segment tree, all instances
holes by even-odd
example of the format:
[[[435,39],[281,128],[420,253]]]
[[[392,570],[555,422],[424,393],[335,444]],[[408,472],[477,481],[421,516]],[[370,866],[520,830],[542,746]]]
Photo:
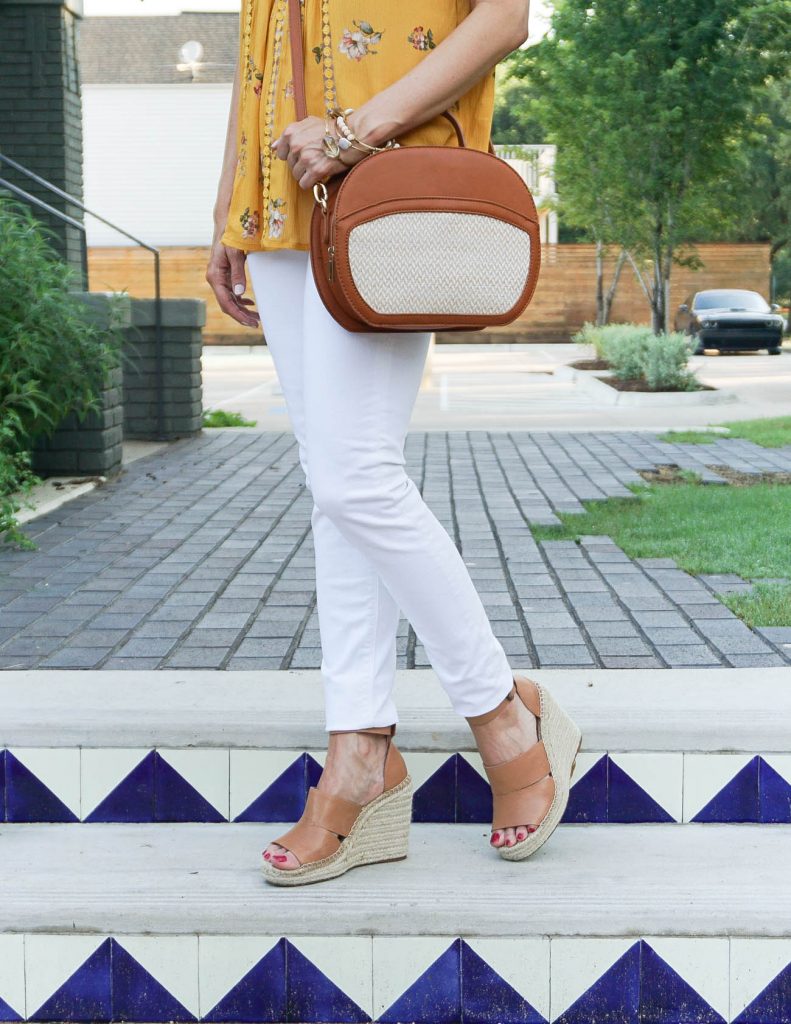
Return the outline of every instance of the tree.
[[[733,178],[733,200],[739,215],[737,236],[743,239],[761,239],[769,242],[773,282],[773,298],[789,299],[791,295],[791,75],[771,81],[766,88],[757,93],[748,126],[748,137],[741,153],[741,174]]]
[[[514,77],[510,74],[511,63],[507,60],[500,63],[496,69],[496,87],[492,131],[493,143],[522,145],[539,144],[545,142],[544,129],[536,114],[536,97],[533,85],[527,79]]]
[[[721,213],[717,187],[737,168],[754,92],[783,66],[788,0],[558,0],[548,37],[516,55],[513,73],[534,83],[539,98],[535,104],[550,140],[558,145],[556,172],[564,217],[585,226],[601,251],[614,244],[631,264],[650,305],[656,333],[669,327],[668,293],[673,264],[697,265],[693,242]]]

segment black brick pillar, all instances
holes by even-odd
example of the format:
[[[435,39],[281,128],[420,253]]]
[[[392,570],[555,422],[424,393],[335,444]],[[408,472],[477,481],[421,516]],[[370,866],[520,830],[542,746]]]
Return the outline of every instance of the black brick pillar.
[[[79,199],[83,199],[81,98],[77,51],[77,35],[82,14],[82,0],[0,0],[0,151]],[[82,232],[36,207],[32,207],[35,216],[56,233],[52,241],[60,256],[79,273],[83,273]],[[0,161],[0,175],[80,222],[83,218],[79,209]]]
[[[206,320],[206,302],[199,299],[162,299],[162,358],[158,361],[154,299],[131,299],[131,328],[125,353],[123,381],[124,437],[129,439],[168,440],[192,436],[200,432],[202,425],[202,330]]]

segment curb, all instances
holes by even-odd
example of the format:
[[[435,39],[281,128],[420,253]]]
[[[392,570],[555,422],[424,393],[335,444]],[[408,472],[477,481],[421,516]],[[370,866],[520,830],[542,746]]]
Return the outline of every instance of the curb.
[[[561,380],[570,380],[577,386],[600,399],[603,403],[608,405],[637,408],[657,408],[678,406],[685,408],[690,406],[732,404],[740,401],[739,396],[733,391],[722,389],[711,391],[681,392],[625,392],[614,389],[600,379],[594,371],[576,370],[568,365],[555,370],[554,376]],[[604,375],[608,371],[597,371]]]

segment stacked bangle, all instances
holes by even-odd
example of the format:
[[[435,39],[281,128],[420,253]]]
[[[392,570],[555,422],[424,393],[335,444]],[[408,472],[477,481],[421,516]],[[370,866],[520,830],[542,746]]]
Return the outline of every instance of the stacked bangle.
[[[343,112],[336,107],[330,112],[330,116],[335,118],[335,125],[338,130],[338,138],[333,140],[340,150],[348,150],[354,148],[362,153],[382,153],[386,150],[392,150],[400,144],[393,138],[389,139],[382,145],[371,145],[355,134],[346,123],[345,118],[354,111],[351,105]]]
[[[323,148],[325,153],[328,157],[342,161],[341,154],[352,146],[345,136],[341,136],[333,134],[330,124],[329,119],[325,116],[325,133],[323,139]],[[358,149],[361,147],[353,147]]]

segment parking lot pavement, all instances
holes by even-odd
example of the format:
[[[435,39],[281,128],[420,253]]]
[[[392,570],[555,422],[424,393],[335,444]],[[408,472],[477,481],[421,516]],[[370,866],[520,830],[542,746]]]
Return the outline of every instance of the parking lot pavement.
[[[700,426],[730,420],[787,414],[791,389],[791,348],[778,357],[769,357],[765,352],[694,356],[690,364],[705,384],[734,392],[738,400],[721,406],[685,403],[682,411],[672,406],[654,409],[605,406],[583,388],[556,376],[554,371],[584,355],[576,345],[438,344],[431,349],[411,425],[414,430],[504,429],[598,430],[603,429],[656,429]],[[206,407],[236,411],[257,422],[259,429],[278,430],[290,428],[287,412],[267,348],[206,348],[203,358],[204,400]]]
[[[207,431],[199,438],[178,442],[132,463],[120,478],[26,524],[39,549],[0,552],[0,668],[213,668],[222,669],[319,668],[321,656],[315,598],[309,497],[291,433],[227,429]],[[588,537],[580,546],[568,541],[535,542],[528,524],[557,522],[557,511],[582,511],[582,500],[630,494],[627,484],[641,479],[637,471],[668,462],[703,471],[707,462],[747,471],[791,470],[791,449],[762,449],[747,441],[722,439],[705,446],[667,444],[644,432],[548,432],[412,431],[407,439],[407,469],[462,552],[496,631],[515,667],[649,667],[763,666],[791,664],[790,631],[752,631],[717,599],[718,579],[692,577],[666,559],[631,560],[608,537]],[[398,637],[398,667],[428,667],[425,649],[404,619]]]

